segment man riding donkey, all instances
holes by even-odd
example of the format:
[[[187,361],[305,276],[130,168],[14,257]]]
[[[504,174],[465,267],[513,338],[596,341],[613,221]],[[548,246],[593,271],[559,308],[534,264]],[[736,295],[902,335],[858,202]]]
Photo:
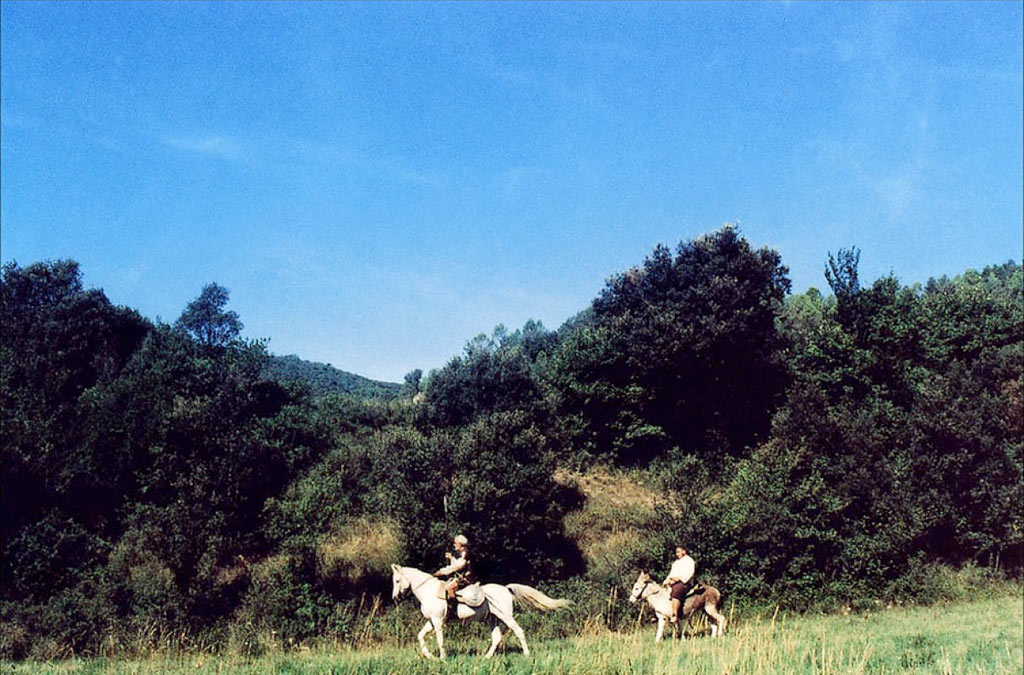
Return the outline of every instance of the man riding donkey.
[[[453,539],[454,555],[450,552],[446,552],[445,556],[449,564],[435,572],[433,576],[448,579],[443,587],[448,601],[453,604],[456,600],[456,592],[476,581],[470,558],[468,537],[458,533]]]
[[[694,587],[695,562],[684,547],[678,546],[675,550],[676,559],[672,564],[668,575],[662,584],[670,589],[672,609],[672,614],[669,620],[673,624],[677,623],[680,609],[684,599]]]

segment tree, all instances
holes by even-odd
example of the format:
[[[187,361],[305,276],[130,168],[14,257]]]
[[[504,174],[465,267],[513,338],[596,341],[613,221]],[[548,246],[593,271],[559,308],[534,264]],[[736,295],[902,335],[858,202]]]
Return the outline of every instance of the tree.
[[[423,373],[421,369],[414,369],[405,375],[403,383],[399,392],[399,396],[411,398],[420,393]]]
[[[189,303],[175,324],[175,328],[182,330],[191,336],[207,349],[222,349],[238,338],[243,327],[236,312],[224,310],[229,298],[229,291],[215,283],[210,283],[203,288],[199,297]]]
[[[451,427],[469,424],[479,417],[493,412],[535,407],[541,400],[538,383],[534,371],[535,359],[551,342],[550,335],[539,322],[530,321],[521,329],[510,334],[504,326],[496,326],[491,336],[481,334],[466,344],[463,355],[454,357],[443,368],[431,372],[423,385],[425,395],[424,420],[427,424],[442,427]]]
[[[840,322],[848,328],[857,315],[856,303],[860,288],[858,273],[858,268],[860,252],[855,246],[849,249],[840,249],[836,257],[829,253],[825,276],[834,294],[837,301]]]
[[[753,250],[732,225],[693,241],[680,243],[674,256],[667,247],[658,246],[641,266],[611,278],[586,315],[561,340],[551,359],[554,370],[548,380],[554,384],[559,416],[576,428],[564,428],[569,445],[594,446],[595,451],[627,463],[643,463],[676,447],[709,458],[739,454],[767,432],[772,409],[781,399],[787,373],[779,357],[782,345],[774,323],[790,284],[778,253],[767,249]],[[610,424],[615,430],[613,438],[602,437]]]
[[[20,531],[56,508],[89,525],[95,533],[110,525],[121,497],[115,487],[122,478],[115,460],[89,441],[94,429],[89,424],[90,409],[100,392],[117,378],[151,327],[137,312],[113,306],[100,290],[84,290],[78,264],[70,260],[33,264],[23,269],[13,262],[5,265],[0,283],[0,423],[0,476],[3,486],[2,538],[10,543]]]

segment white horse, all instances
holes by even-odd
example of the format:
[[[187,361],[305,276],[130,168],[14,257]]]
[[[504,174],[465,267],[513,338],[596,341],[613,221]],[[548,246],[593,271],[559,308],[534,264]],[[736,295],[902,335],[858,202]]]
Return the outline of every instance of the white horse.
[[[485,584],[479,587],[482,591],[482,603],[474,607],[461,602],[457,606],[457,618],[466,621],[492,617],[491,644],[485,658],[492,658],[502,637],[502,630],[495,619],[499,620],[514,632],[522,647],[523,653],[528,655],[529,651],[523,630],[513,617],[514,600],[545,611],[555,610],[571,604],[571,600],[550,598],[539,590],[525,585],[512,583],[507,585]],[[445,659],[443,632],[442,627],[449,613],[448,602],[444,598],[443,581],[428,573],[415,568],[392,565],[393,579],[393,600],[397,599],[410,589],[420,603],[420,609],[427,621],[417,636],[423,654],[428,658],[435,658],[426,646],[425,637],[431,630],[435,632],[440,658]]]
[[[642,570],[632,588],[629,602],[634,604],[641,600],[646,600],[655,613],[658,620],[658,624],[655,642],[662,641],[665,625],[672,615],[671,595],[669,588],[655,582]],[[685,598],[680,610],[681,615],[674,626],[674,633],[684,636],[682,626],[696,610],[703,609],[712,621],[712,637],[717,637],[724,634],[726,619],[717,609],[721,598],[720,592],[712,586],[704,585],[701,592],[689,595]]]

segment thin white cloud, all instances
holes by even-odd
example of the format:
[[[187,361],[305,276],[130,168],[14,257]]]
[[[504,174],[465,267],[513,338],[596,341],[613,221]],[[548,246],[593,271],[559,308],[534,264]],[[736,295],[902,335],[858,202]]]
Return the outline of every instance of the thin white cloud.
[[[512,166],[498,172],[492,181],[496,193],[505,199],[513,199],[521,197],[537,188],[543,182],[546,172],[542,168],[530,166]]]
[[[357,171],[391,183],[439,188],[448,184],[448,177],[441,171],[424,170],[404,156],[389,154],[381,150],[370,152],[347,146],[304,141],[289,141],[283,145],[287,161],[326,167],[340,168]]]
[[[164,144],[174,148],[206,156],[237,161],[241,156],[241,149],[235,142],[218,135],[165,137],[162,140]]]
[[[444,176],[437,172],[418,169],[401,157],[390,157],[381,155],[375,158],[371,157],[365,160],[366,164],[373,170],[382,175],[391,177],[394,181],[416,185],[432,187],[441,187],[445,181]]]
[[[488,53],[480,56],[475,61],[478,72],[495,81],[523,87],[531,87],[537,85],[537,79],[535,73],[528,69],[511,65]]]
[[[890,220],[894,222],[899,222],[903,221],[918,197],[919,191],[917,186],[919,182],[918,171],[911,169],[897,175],[878,180],[874,184],[874,191],[884,208]]]

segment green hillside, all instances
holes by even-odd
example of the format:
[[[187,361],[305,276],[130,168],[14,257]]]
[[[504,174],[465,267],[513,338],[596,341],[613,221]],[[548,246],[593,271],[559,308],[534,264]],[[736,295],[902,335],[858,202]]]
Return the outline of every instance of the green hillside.
[[[338,369],[329,364],[307,361],[295,355],[282,356],[270,355],[262,372],[264,378],[280,382],[298,382],[307,385],[312,396],[319,397],[334,394],[353,395],[368,398],[380,398],[387,399],[396,397],[400,388],[400,384],[377,381]]]

